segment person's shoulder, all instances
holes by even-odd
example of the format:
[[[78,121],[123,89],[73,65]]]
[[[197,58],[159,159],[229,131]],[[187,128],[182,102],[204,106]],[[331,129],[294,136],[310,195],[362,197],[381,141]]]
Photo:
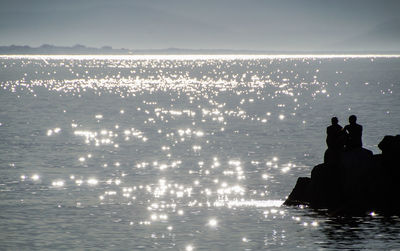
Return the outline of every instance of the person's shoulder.
[[[333,129],[336,131],[341,131],[343,129],[342,126],[341,126],[337,124],[333,126],[335,127]]]

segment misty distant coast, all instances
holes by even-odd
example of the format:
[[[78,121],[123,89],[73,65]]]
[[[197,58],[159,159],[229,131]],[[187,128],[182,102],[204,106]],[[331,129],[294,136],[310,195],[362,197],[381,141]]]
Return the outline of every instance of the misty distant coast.
[[[358,51],[354,50],[350,51],[281,51],[243,50],[215,49],[192,49],[176,48],[154,49],[147,49],[135,50],[123,48],[113,48],[110,46],[105,46],[98,48],[77,44],[73,46],[59,46],[44,44],[38,47],[33,47],[26,45],[20,45],[0,46],[0,55],[80,55],[150,55],[180,55],[189,54],[202,55],[200,54],[214,55],[218,54],[235,55],[243,54],[250,55],[265,54],[265,55],[288,54],[400,54],[400,51],[374,51],[370,50],[366,51],[362,50]]]

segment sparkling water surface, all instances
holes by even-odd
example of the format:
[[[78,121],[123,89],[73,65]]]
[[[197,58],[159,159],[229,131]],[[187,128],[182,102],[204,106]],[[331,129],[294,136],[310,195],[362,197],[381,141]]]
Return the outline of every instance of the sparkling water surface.
[[[380,154],[377,145],[384,135],[400,134],[400,57],[371,56],[95,56],[1,56],[0,64],[0,247],[6,250],[104,249],[109,250],[323,250],[349,249],[354,250],[400,250],[400,220],[397,216],[385,217],[372,212],[362,217],[336,217],[306,208],[281,206],[299,176],[309,176],[313,166],[322,162],[325,146],[325,131],[332,116],[337,116],[344,126],[349,115],[356,114],[364,129],[363,139],[364,147]]]

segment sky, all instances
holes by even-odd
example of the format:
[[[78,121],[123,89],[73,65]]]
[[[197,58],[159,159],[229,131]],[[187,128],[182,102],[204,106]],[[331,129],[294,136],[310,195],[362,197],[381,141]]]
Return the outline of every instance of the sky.
[[[223,49],[246,50],[288,51],[353,50],[400,50],[400,0],[196,0],[51,0],[0,0],[0,45],[20,45],[39,46],[43,44],[50,44],[60,46],[70,46],[81,44],[92,47],[111,46],[115,48],[140,49],[183,48],[192,49]]]

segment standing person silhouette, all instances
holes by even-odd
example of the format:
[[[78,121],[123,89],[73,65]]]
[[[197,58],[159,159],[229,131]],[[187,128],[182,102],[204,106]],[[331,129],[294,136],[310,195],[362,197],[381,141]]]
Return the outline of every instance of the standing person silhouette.
[[[356,123],[357,118],[354,114],[349,117],[349,125],[344,126],[344,130],[348,133],[347,137],[346,146],[347,149],[361,148],[362,146],[362,126]]]

